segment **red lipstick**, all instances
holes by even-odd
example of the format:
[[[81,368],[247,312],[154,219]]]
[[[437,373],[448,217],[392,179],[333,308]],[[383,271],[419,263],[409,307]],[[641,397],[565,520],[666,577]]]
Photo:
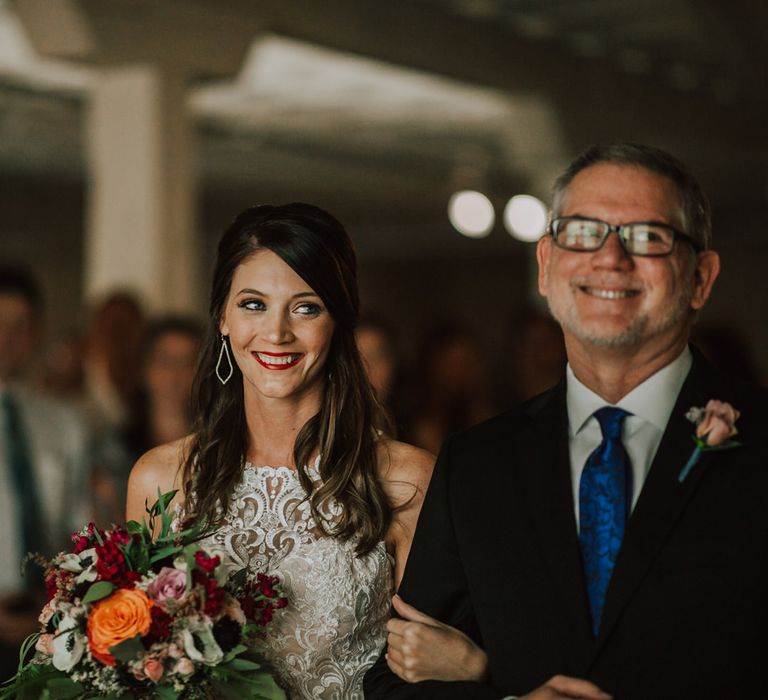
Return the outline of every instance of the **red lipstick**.
[[[271,370],[284,370],[295,366],[304,358],[304,353],[281,353],[261,352],[253,351],[252,354],[259,364],[264,367]]]

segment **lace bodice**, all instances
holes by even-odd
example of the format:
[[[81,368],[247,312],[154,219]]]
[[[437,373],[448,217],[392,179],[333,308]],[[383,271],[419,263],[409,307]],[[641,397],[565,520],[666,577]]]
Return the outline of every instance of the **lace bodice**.
[[[352,700],[363,698],[362,677],[379,655],[386,639],[385,624],[388,616],[392,586],[392,562],[382,541],[368,554],[359,558],[355,554],[355,541],[342,542],[323,533],[314,520],[303,489],[294,470],[286,467],[254,467],[246,464],[242,480],[231,499],[224,526],[208,539],[208,544],[225,553],[235,568],[247,567],[255,573],[260,571],[279,575],[289,602],[288,608],[279,611],[265,631],[265,658],[272,665],[276,678],[292,699]],[[319,509],[331,523],[340,515],[340,504],[331,500]],[[308,468],[308,473],[316,484],[321,480],[316,468]]]

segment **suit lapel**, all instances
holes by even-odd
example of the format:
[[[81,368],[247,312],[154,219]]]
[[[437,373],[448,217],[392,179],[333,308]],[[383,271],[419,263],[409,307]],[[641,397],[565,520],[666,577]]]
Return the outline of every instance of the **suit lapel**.
[[[693,426],[684,416],[691,406],[704,405],[710,397],[701,361],[695,356],[693,367],[683,386],[635,508],[630,519],[607,593],[600,634],[595,651],[595,658],[600,653],[618,619],[642,580],[697,487],[713,457],[713,453],[705,453],[683,483],[679,483],[678,476],[694,448],[692,438]]]
[[[568,429],[564,380],[547,398],[545,402],[532,409],[532,421],[517,443],[519,455],[520,475],[525,491],[539,551],[559,597],[566,620],[572,633],[566,641],[574,654],[582,654],[582,664],[586,666],[592,644],[589,615],[574,511],[569,462]]]

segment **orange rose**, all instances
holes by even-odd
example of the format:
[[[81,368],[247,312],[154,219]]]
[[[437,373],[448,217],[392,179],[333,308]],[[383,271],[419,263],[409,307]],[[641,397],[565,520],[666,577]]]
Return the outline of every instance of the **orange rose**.
[[[150,611],[152,602],[143,591],[136,589],[120,589],[108,597],[94,604],[87,623],[87,634],[92,656],[106,665],[113,666],[117,663],[115,659],[109,652],[110,648],[137,635],[144,636],[149,632],[151,621]]]

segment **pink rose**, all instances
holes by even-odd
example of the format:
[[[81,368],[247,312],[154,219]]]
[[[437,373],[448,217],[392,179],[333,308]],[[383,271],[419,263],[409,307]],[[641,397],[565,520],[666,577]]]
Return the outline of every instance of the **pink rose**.
[[[156,578],[147,588],[147,595],[154,600],[158,602],[162,602],[168,599],[175,600],[181,599],[186,594],[186,573],[175,568],[163,567]]]
[[[162,662],[154,658],[147,658],[144,663],[144,672],[148,678],[154,682],[157,682],[162,677],[164,670]]]
[[[41,634],[38,638],[35,647],[36,650],[48,656],[53,656],[54,650],[53,645],[53,641],[54,635],[50,634]]]
[[[195,671],[194,663],[188,658],[184,657],[179,659],[175,667],[175,673],[186,676],[191,675]]]
[[[712,399],[708,402],[704,410],[704,417],[698,425],[696,431],[697,437],[705,440],[707,445],[713,447],[719,445],[737,433],[735,423],[740,416],[740,412],[727,403]]]

